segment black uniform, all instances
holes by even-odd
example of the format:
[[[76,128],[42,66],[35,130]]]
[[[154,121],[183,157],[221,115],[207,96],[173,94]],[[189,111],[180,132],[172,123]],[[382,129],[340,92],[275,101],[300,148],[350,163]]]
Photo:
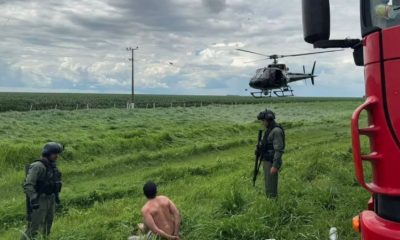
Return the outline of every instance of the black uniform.
[[[45,236],[49,235],[54,217],[55,211],[55,207],[59,202],[59,194],[61,190],[61,175],[54,162],[50,162],[47,160],[39,160],[29,165],[29,167],[24,185],[24,190],[27,200],[27,214],[28,226],[26,231],[23,235],[21,239],[33,239],[39,232]]]
[[[271,174],[271,168],[274,167],[279,170],[282,165],[282,156],[284,152],[285,144],[285,139],[284,130],[277,124],[273,120],[270,124],[263,138],[262,145],[262,156],[264,173],[265,181],[265,187],[266,193],[268,197],[277,197],[278,191],[278,173],[274,174]]]

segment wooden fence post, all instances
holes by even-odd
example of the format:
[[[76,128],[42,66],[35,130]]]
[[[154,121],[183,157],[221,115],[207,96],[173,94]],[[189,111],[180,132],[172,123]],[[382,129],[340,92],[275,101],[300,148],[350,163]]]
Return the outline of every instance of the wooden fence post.
[[[30,106],[30,110],[31,112],[33,108],[33,104],[31,104]]]

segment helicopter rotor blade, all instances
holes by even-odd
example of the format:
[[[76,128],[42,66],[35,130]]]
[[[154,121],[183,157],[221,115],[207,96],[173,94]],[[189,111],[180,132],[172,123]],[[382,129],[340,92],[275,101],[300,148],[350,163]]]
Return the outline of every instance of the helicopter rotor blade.
[[[270,55],[263,54],[255,52],[242,49],[237,49],[235,50],[245,52],[258,55],[270,58]]]
[[[279,58],[292,57],[302,56],[309,55],[320,54],[332,52],[344,51],[344,49],[340,49],[338,50],[321,51],[317,52],[302,53],[298,54],[284,55],[279,55]]]
[[[269,58],[263,58],[265,59],[260,59],[251,61],[243,62],[246,63],[244,64],[257,62],[269,60]]]
[[[276,59],[280,58],[293,57],[309,55],[321,54],[326,53],[333,52],[344,51],[344,49],[331,50],[327,51],[312,52],[306,53],[295,54],[283,55],[268,55],[251,51],[243,49],[237,49],[235,50],[240,51],[253,54],[263,56],[268,58],[266,59]]]
[[[344,49],[331,50],[325,51],[312,52],[296,54],[282,55],[275,55],[277,54],[272,55],[268,55],[251,51],[243,49],[237,49],[235,50],[240,51],[257,55],[267,57],[266,59],[258,60],[255,61],[259,61],[266,60],[270,59],[275,61],[276,64],[277,60],[277,59],[281,58],[292,57],[303,56],[307,55],[311,55],[327,53],[333,52],[344,51]]]

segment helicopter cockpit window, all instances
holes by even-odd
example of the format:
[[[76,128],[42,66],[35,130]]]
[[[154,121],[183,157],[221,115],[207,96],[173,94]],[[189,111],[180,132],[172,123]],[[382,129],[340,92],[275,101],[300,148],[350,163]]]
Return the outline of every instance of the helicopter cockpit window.
[[[267,69],[267,71],[265,71],[263,77],[267,79],[271,79],[269,78],[273,77],[275,71],[272,69]]]
[[[383,29],[395,26],[400,25],[400,0],[370,0],[370,4],[371,18],[373,26]]]
[[[254,77],[257,78],[261,78],[265,70],[263,67],[262,69],[258,69],[256,72],[256,73]]]
[[[282,70],[285,69],[285,65],[281,64],[279,64],[275,66]]]
[[[271,70],[269,69],[265,69],[264,73],[263,74],[263,78],[267,79],[270,78],[271,72]]]

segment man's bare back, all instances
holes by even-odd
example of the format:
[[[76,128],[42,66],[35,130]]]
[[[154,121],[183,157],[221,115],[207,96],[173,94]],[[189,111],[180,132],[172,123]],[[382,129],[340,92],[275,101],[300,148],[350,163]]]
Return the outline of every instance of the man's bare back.
[[[153,232],[161,237],[168,239],[179,239],[180,215],[178,210],[172,201],[168,198],[164,196],[158,196],[152,199],[149,199],[142,209],[141,211],[143,216],[145,226]]]

